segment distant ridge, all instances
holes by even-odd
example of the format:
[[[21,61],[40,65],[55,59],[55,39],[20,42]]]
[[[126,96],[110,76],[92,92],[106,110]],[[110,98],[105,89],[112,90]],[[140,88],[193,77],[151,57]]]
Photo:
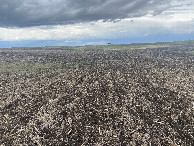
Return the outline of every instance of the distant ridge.
[[[89,47],[93,48],[94,47],[109,47],[120,46],[124,47],[131,46],[131,47],[136,46],[141,46],[158,45],[163,45],[161,46],[166,45],[194,45],[194,40],[185,40],[183,41],[177,41],[167,42],[163,42],[147,43],[136,43],[120,44],[115,44],[109,43],[111,44],[97,45],[91,45],[75,46],[45,46],[29,47],[18,47],[4,48],[0,48],[1,49],[25,49],[23,50],[32,49],[38,49],[36,50],[41,49],[39,50],[44,49],[57,49],[55,50],[63,48],[68,49],[82,48]]]

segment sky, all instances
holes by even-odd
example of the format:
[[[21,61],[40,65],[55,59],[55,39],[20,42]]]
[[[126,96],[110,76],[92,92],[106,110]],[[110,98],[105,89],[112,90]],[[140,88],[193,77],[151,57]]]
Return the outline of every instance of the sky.
[[[65,46],[72,45],[70,46],[85,45],[103,45],[109,42],[113,44],[141,43],[175,41],[193,39],[194,41],[194,0],[13,0],[0,0],[0,48],[15,47],[53,46]]]

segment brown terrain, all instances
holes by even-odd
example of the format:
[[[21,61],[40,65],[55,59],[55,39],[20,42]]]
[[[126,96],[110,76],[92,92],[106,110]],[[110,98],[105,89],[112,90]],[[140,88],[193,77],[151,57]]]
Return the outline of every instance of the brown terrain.
[[[193,132],[194,112],[194,46],[190,45],[181,45],[172,47],[129,50],[83,49],[49,49],[43,48],[38,49],[32,48],[26,49],[24,48],[0,49],[0,145],[67,145],[71,146],[86,145],[113,145],[117,146],[134,145],[186,145],[190,146],[194,145],[194,136]]]

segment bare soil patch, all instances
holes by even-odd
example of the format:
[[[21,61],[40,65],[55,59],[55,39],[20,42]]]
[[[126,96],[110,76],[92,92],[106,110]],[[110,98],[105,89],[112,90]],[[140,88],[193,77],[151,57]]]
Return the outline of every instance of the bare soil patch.
[[[0,50],[0,144],[7,145],[80,145],[182,145],[194,145],[193,131],[194,81],[194,53],[189,53],[194,50],[194,46],[179,46],[179,48],[175,47],[135,50],[73,50],[69,49],[65,50],[38,50],[24,49]]]

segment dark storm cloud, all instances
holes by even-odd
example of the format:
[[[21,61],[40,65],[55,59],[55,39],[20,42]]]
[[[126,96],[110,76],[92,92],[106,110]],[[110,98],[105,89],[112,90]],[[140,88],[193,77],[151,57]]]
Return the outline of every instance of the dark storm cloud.
[[[145,15],[153,11],[153,15],[157,15],[169,7],[170,0],[111,0],[0,0],[0,27],[26,27],[30,26],[51,25],[68,24],[75,23],[96,21],[100,20],[107,21],[114,21],[120,19],[136,17]]]

